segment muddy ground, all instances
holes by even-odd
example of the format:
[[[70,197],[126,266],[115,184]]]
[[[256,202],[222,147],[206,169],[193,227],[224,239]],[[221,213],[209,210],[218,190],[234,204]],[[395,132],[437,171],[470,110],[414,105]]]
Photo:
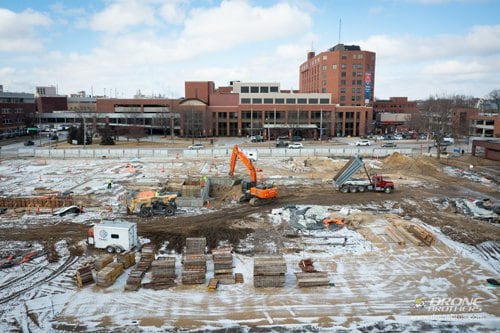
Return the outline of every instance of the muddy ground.
[[[448,197],[462,197],[473,196],[479,199],[490,198],[497,202],[500,201],[499,187],[495,182],[498,177],[498,170],[491,161],[467,157],[447,159],[440,162],[433,158],[420,156],[415,158],[395,154],[383,160],[382,168],[377,172],[389,176],[396,184],[396,191],[390,194],[369,192],[344,194],[334,191],[328,179],[332,174],[330,169],[322,175],[318,168],[314,177],[323,177],[325,181],[319,183],[311,181],[304,174],[300,185],[281,185],[279,198],[266,206],[252,207],[247,204],[238,204],[226,205],[230,193],[239,193],[239,187],[229,188],[213,187],[211,203],[217,209],[206,209],[202,214],[185,216],[181,215],[169,218],[157,217],[139,220],[139,235],[159,244],[168,241],[168,248],[181,252],[186,237],[206,237],[209,248],[213,248],[223,240],[237,247],[239,241],[254,233],[263,237],[283,237],[284,233],[279,232],[270,225],[257,222],[251,215],[269,213],[271,209],[288,205],[359,205],[384,207],[389,200],[394,208],[401,208],[402,214],[405,218],[417,218],[430,225],[438,227],[452,239],[466,244],[475,245],[491,240],[498,241],[500,237],[497,224],[479,220],[458,213],[453,206],[438,207],[436,200],[446,201]],[[84,237],[88,225],[63,222],[55,224],[47,219],[47,222],[25,225],[21,228],[16,227],[4,228],[0,236],[0,241],[13,241],[42,242],[50,260],[57,260],[57,254],[53,245],[58,241],[63,239],[67,240],[74,255],[81,255],[82,249],[77,245]],[[470,165],[474,164],[474,171],[478,173],[484,172],[494,183],[486,185],[463,178],[451,176],[442,171],[444,166],[451,165],[462,167]],[[310,165],[326,163],[313,160],[304,161],[304,165]],[[101,203],[95,198],[93,204],[98,207]]]

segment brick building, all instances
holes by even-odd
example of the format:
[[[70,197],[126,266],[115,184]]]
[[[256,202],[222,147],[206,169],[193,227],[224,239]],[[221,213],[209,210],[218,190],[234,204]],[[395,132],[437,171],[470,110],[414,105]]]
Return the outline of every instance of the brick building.
[[[329,93],[331,96],[331,103],[343,106],[361,106],[370,105],[374,99],[375,75],[375,52],[362,51],[360,47],[356,45],[350,45],[338,44],[328,50],[316,55],[314,51],[308,53],[306,62],[300,65],[299,84],[301,92],[308,93]]]
[[[31,126],[34,118],[35,108],[35,101],[34,94],[13,92],[4,92],[2,86],[0,86],[0,138],[10,137],[24,135],[27,127]]]

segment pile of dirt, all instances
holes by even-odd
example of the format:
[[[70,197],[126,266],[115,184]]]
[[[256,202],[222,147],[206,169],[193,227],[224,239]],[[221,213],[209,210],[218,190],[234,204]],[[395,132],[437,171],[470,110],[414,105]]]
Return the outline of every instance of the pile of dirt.
[[[388,169],[410,169],[414,168],[414,160],[410,157],[406,155],[399,154],[398,152],[394,152],[393,154],[387,157],[382,160],[384,167]]]

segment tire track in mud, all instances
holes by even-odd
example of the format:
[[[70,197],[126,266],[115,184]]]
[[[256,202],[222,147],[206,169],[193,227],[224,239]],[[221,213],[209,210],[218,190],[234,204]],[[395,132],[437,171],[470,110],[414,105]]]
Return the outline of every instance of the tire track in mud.
[[[29,286],[16,291],[9,295],[0,299],[0,304],[6,303],[18,297],[28,291],[43,284],[52,280],[57,277],[78,261],[79,258],[74,256],[69,256],[61,266],[60,266],[49,275],[33,283]]]

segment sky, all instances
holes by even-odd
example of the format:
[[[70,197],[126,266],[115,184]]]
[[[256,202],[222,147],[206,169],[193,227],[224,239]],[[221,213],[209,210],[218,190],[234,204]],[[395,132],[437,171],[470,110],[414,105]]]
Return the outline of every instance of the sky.
[[[495,89],[500,89],[500,0],[199,0],[24,0],[18,1],[0,0],[0,81],[5,91],[33,93],[36,86],[56,86],[60,95],[85,91],[88,95],[129,98],[139,91],[146,95],[175,98],[184,96],[184,81],[213,81],[217,87],[229,85],[230,81],[257,82],[278,82],[282,89],[299,89],[299,66],[304,62],[308,51],[322,52],[337,44],[358,45],[364,50],[376,52],[375,97],[379,99],[406,95],[410,100],[425,99],[431,96],[463,95],[483,98]]]

